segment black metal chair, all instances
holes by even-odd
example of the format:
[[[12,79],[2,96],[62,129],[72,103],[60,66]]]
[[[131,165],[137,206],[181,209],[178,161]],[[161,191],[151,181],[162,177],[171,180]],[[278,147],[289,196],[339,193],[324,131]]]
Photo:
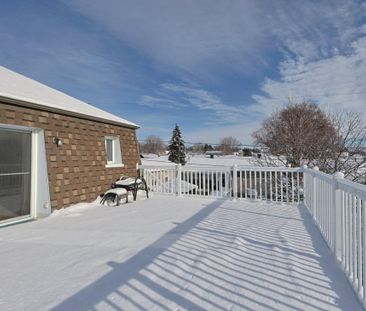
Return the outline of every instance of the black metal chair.
[[[148,188],[147,185],[146,180],[142,177],[137,177],[133,178],[129,177],[121,177],[121,178],[112,184],[111,187],[112,189],[119,188],[123,188],[127,190],[127,193],[131,192],[133,195],[133,200],[136,201],[137,195],[138,190],[142,190],[146,192],[146,197],[149,198]]]

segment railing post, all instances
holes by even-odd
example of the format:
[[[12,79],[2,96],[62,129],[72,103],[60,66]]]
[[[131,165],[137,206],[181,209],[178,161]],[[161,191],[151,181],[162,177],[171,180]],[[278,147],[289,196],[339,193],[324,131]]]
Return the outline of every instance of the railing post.
[[[142,166],[137,166],[137,170],[140,170],[140,176],[144,178],[145,178],[145,172],[144,168],[140,167]]]
[[[176,169],[177,172],[176,185],[177,196],[182,196],[182,189],[181,174],[182,170],[181,172],[181,164],[177,164]]]
[[[313,169],[314,172],[312,172],[313,181],[312,198],[313,202],[312,203],[312,214],[315,221],[317,222],[317,212],[316,214],[317,206],[317,195],[316,197],[317,189],[317,180],[316,175],[319,170],[319,169],[316,165]]]
[[[303,175],[303,181],[302,179],[303,185],[303,203],[308,209],[307,203],[308,197],[307,199],[308,189],[305,187],[307,187],[306,174],[306,170],[308,167],[307,165],[303,165],[301,168],[301,171]],[[298,203],[300,203],[300,195],[298,194]],[[300,189],[300,185],[298,183],[298,192],[299,194]],[[298,179],[300,182],[300,175]],[[300,171],[297,173],[300,174]]]
[[[233,165],[232,169],[233,173],[233,184],[232,182],[233,188],[233,200],[236,200],[238,196],[237,190],[238,192],[237,185],[238,187],[237,178],[237,165]]]
[[[342,252],[342,204],[341,191],[338,186],[338,180],[342,179],[344,178],[344,174],[340,172],[336,172],[333,176],[332,190],[333,194],[332,195],[333,199],[332,206],[334,209],[334,250],[336,257],[336,258],[341,260]]]

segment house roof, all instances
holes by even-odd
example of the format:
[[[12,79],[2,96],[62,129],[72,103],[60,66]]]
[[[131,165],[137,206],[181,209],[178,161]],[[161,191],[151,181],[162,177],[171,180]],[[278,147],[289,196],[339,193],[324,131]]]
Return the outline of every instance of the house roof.
[[[223,152],[221,151],[215,150],[211,150],[213,151],[207,151],[206,150],[205,155],[223,155]]]
[[[139,128],[136,124],[93,106],[68,95],[8,69],[0,65],[0,99],[7,100],[25,106],[72,115],[88,119],[101,121],[125,126],[135,128]]]

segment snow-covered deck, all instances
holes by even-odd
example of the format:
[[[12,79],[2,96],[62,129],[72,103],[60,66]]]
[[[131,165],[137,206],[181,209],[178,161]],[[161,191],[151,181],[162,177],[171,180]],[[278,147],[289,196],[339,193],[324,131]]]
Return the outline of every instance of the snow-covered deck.
[[[279,205],[262,202],[235,202],[227,200],[187,199],[156,196],[148,200],[131,203],[117,207],[92,207],[68,209],[46,219],[0,229],[0,310],[171,310],[176,309],[209,310],[362,310],[342,271],[338,266],[305,208],[288,205]]]

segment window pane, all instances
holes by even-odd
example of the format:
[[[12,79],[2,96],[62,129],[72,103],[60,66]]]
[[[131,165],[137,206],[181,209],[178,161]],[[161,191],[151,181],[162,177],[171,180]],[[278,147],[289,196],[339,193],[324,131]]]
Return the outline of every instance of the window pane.
[[[0,129],[0,215],[0,221],[6,219],[30,214],[30,198],[31,176],[31,133],[17,132],[8,130]]]
[[[106,140],[107,162],[113,162],[113,141],[112,139],[108,139]]]
[[[31,133],[19,132],[15,132],[13,131],[0,129],[0,174],[9,173],[17,173],[26,171],[30,171],[31,163],[31,158],[30,154],[31,146]]]
[[[31,174],[24,174],[14,175],[0,176],[0,221],[15,217],[22,216],[30,214],[30,190]]]

